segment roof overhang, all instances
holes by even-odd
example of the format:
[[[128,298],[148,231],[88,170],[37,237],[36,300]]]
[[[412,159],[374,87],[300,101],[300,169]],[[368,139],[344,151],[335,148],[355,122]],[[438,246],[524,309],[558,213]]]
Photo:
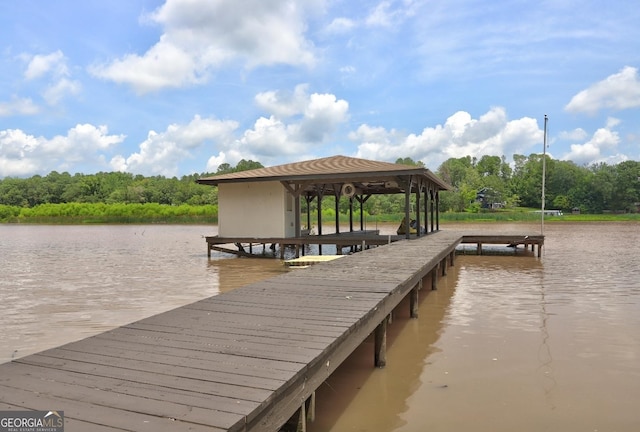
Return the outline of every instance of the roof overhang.
[[[316,195],[321,188],[323,194],[339,193],[339,189],[346,183],[352,183],[363,194],[392,194],[404,192],[409,188],[413,190],[424,189],[449,190],[453,188],[426,168],[338,156],[240,172],[231,173],[202,178],[197,180],[198,184],[213,185],[235,183],[277,181],[291,185],[296,185],[307,194]]]

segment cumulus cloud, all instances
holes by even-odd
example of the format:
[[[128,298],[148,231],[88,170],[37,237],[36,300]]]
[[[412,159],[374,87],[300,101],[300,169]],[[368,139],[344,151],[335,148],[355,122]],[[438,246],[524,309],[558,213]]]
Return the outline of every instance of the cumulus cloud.
[[[622,110],[640,107],[640,81],[637,68],[626,66],[619,72],[610,76],[605,79],[594,84],[575,95],[565,107],[566,111],[577,113],[595,114],[602,109]]]
[[[398,158],[410,157],[415,160],[422,160],[428,168],[435,169],[447,159],[463,157],[469,155],[498,155],[526,154],[535,145],[543,142],[543,132],[538,126],[536,119],[525,117],[514,120],[508,120],[505,109],[497,106],[475,120],[469,113],[462,111],[453,114],[441,125],[426,128],[419,134],[406,134],[393,129],[389,131],[384,128],[361,125],[358,130],[350,134],[350,139],[358,143],[357,157],[392,161]]]
[[[580,143],[575,143],[570,145],[570,151],[561,158],[564,160],[570,160],[579,165],[586,165],[599,162],[605,162],[609,163],[613,161],[620,162],[621,156],[616,155],[611,157],[611,152],[616,150],[620,140],[619,133],[611,129],[619,123],[610,118],[607,123],[606,127],[597,129],[595,133],[590,138],[586,135],[583,139],[589,138],[586,142]],[[627,157],[622,157],[623,160]]]
[[[150,22],[160,25],[164,31],[158,42],[142,55],[132,53],[106,64],[91,66],[90,72],[101,78],[131,85],[139,94],[166,88],[198,84],[208,80],[211,73],[227,62],[238,60],[249,68],[264,65],[285,64],[299,66],[312,66],[315,61],[312,44],[305,36],[307,15],[321,7],[325,0],[298,2],[291,0],[246,0],[241,3],[229,1],[192,0],[188,2],[169,0],[146,18]]]
[[[308,85],[297,85],[293,92],[270,91],[257,94],[255,98],[256,105],[271,115],[258,117],[251,129],[245,130],[241,137],[220,150],[219,154],[211,157],[207,165],[207,171],[215,171],[221,163],[236,164],[241,158],[258,160],[265,165],[281,157],[301,159],[311,149],[316,148],[327,142],[340,125],[348,120],[348,103],[332,94],[308,93]]]
[[[19,129],[9,129],[0,131],[0,177],[32,175],[36,173],[45,173],[53,170],[66,171],[73,165],[80,163],[101,163],[103,156],[103,152],[122,142],[126,136],[122,135],[109,135],[106,126],[96,126],[89,124],[79,124],[69,130],[66,135],[59,135],[52,138],[38,137],[30,135]]]
[[[239,125],[233,121],[223,121],[211,118],[203,118],[196,116],[187,125],[172,124],[163,132],[150,131],[146,140],[139,145],[139,151],[128,156],[118,155],[111,159],[111,168],[118,171],[125,171],[150,175],[156,175],[173,176],[178,174],[178,164],[184,159],[192,157],[192,152],[208,142],[222,143],[231,140],[232,133]]]

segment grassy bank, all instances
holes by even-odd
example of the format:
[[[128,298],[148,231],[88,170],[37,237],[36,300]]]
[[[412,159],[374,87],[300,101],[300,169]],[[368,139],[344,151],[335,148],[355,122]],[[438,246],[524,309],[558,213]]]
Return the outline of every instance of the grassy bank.
[[[206,224],[217,223],[218,207],[214,205],[182,205],[176,206],[151,203],[145,204],[66,203],[65,203],[63,204],[44,204],[30,208],[0,205],[0,223],[78,224],[125,224],[129,223]],[[471,213],[458,213],[446,212],[440,214],[440,222],[533,222],[540,221],[540,214],[528,209],[520,209],[515,211],[506,211]],[[640,213],[628,213],[624,214],[569,214],[561,216],[545,216],[545,222],[635,221],[640,221]],[[365,213],[366,224],[377,222],[384,223],[399,223],[404,218],[404,213],[372,215]],[[335,212],[326,209],[323,213],[323,224],[330,224],[335,222]],[[339,214],[339,221],[344,224],[350,222],[347,214]],[[317,225],[317,213],[311,213],[311,225]],[[360,216],[356,211],[354,215],[354,224],[359,224]],[[305,213],[301,218],[303,225],[308,220]]]
[[[115,204],[93,203],[66,203],[62,204],[45,204],[29,208],[10,206],[0,206],[0,223],[30,223],[53,224],[98,224],[157,223],[173,223],[177,224],[192,223],[217,223],[218,208],[214,205],[206,205],[202,206],[186,205],[173,206],[153,203],[143,204]]]

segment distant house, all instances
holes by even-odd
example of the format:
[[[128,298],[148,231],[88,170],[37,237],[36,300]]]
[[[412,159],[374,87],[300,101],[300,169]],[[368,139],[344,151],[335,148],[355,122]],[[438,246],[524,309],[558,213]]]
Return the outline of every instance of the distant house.
[[[500,209],[505,207],[505,203],[501,201],[501,197],[500,193],[489,187],[486,187],[479,190],[476,194],[476,200],[481,206],[481,208],[488,209]]]

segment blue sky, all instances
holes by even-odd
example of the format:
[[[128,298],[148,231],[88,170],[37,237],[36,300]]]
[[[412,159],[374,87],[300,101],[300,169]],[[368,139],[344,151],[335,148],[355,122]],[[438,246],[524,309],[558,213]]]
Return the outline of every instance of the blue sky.
[[[434,170],[449,157],[504,155],[542,153],[544,114],[549,115],[548,154],[557,159],[570,159],[579,165],[640,159],[640,7],[626,0],[481,1],[477,0],[304,0],[112,0],[0,1],[0,177],[67,172],[127,171],[135,174],[175,176],[215,171],[220,163],[236,164],[241,158],[256,160],[267,166],[336,154],[386,161],[408,156]]]

